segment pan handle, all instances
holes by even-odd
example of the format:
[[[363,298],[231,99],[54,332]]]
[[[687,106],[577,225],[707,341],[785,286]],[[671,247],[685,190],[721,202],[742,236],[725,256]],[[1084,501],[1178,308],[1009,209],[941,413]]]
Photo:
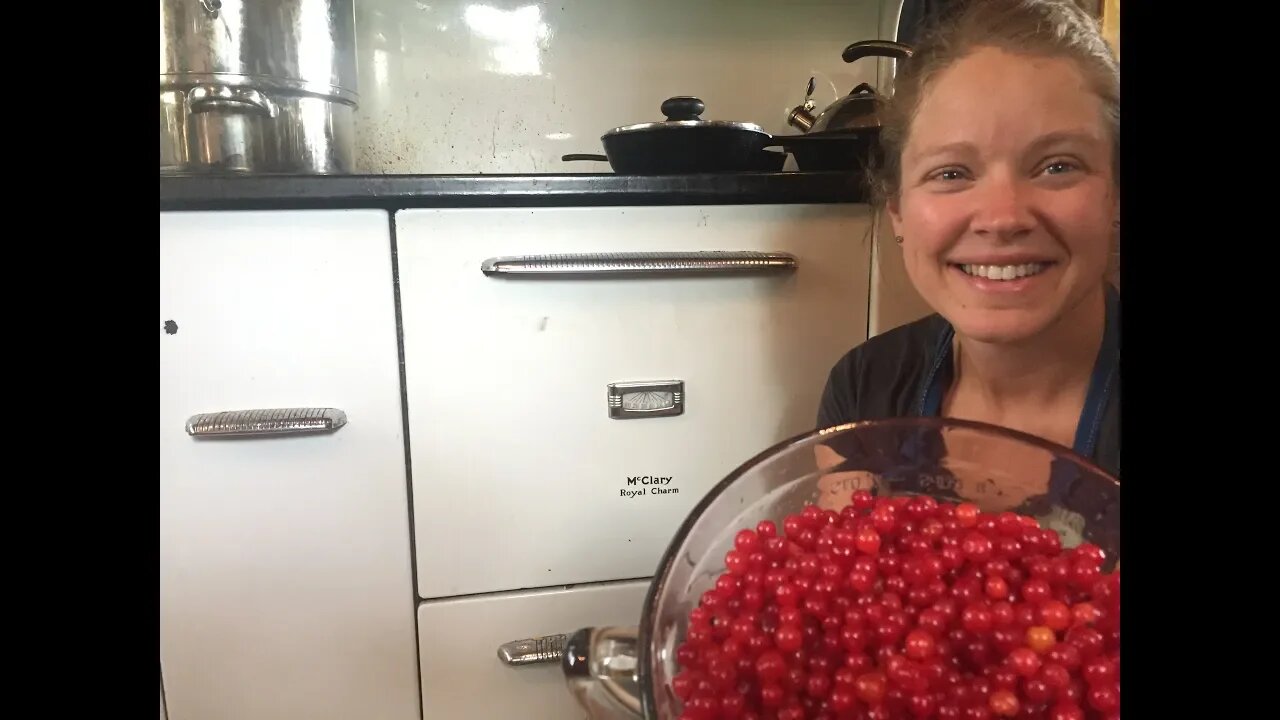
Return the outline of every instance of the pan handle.
[[[774,136],[769,140],[762,144],[761,148],[773,148],[780,147],[789,151],[791,147],[802,146],[820,146],[825,143],[829,143],[837,145],[865,141],[870,137],[878,134],[880,128],[862,128],[857,130],[843,131],[808,135]]]
[[[842,54],[843,60],[847,63],[851,63],[863,58],[875,56],[893,58],[899,60],[904,60],[910,58],[914,51],[910,46],[892,41],[878,40],[869,40],[856,42],[846,47]]]
[[[567,154],[562,156],[562,161],[593,161],[608,162],[607,156],[599,154]]]

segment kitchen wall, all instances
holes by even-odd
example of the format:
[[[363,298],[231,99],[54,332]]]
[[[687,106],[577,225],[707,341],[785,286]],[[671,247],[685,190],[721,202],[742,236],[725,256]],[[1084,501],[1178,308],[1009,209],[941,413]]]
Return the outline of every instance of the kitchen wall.
[[[673,95],[696,95],[707,104],[703,118],[754,122],[772,133],[795,133],[784,122],[789,109],[803,101],[807,80],[816,77],[816,105],[821,109],[862,82],[876,82],[877,60],[869,59],[846,65],[839,56],[847,43],[880,36],[885,12],[895,13],[901,2],[871,0],[594,0],[360,0],[356,3],[361,105],[357,114],[357,171],[368,173],[514,173],[609,172],[607,163],[560,161],[565,153],[602,153],[599,137],[611,127],[663,119],[658,106]]]
[[[914,289],[906,272],[900,249],[894,241],[891,223],[884,217],[878,217],[875,226],[870,283],[868,338],[925,316],[933,311]],[[880,30],[882,38],[896,37],[897,19],[902,7],[902,0],[885,0]],[[878,68],[877,87],[891,88],[895,69],[892,61],[886,61]]]
[[[1104,34],[1119,59],[1120,53],[1120,0],[1105,0],[1101,13]]]

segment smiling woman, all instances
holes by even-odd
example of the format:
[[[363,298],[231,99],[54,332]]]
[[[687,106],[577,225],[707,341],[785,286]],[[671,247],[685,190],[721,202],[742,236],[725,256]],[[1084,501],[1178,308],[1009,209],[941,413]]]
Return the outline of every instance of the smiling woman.
[[[1110,239],[1119,208],[1112,166],[1112,144],[1102,99],[1086,88],[1086,79],[1071,59],[1027,56],[996,47],[983,47],[940,73],[917,107],[910,134],[902,148],[897,191],[887,201],[896,236],[903,237],[904,263],[913,283],[932,308],[949,319],[962,335],[987,343],[1008,343],[1039,336],[1055,323],[1079,327],[1088,326],[1079,315],[1102,317],[1105,272],[1110,253]]]
[[[883,162],[876,179],[877,198],[889,215],[910,281],[935,314],[867,341],[839,361],[830,376],[819,413],[819,425],[905,415],[943,415],[987,422],[1027,432],[1075,449],[1114,474],[1119,473],[1119,291],[1106,281],[1114,263],[1119,233],[1119,69],[1096,19],[1068,0],[981,0],[963,5],[921,40],[913,57],[903,64],[884,115]]]

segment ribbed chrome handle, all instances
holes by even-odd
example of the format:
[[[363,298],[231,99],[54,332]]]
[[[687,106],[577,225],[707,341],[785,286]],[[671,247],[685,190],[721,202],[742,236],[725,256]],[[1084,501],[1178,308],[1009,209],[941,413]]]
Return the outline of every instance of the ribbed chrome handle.
[[[619,277],[679,275],[726,275],[794,272],[798,265],[796,258],[789,253],[742,251],[699,251],[695,252],[646,252],[557,254],[493,257],[484,261],[481,270],[487,276],[574,277]]]
[[[499,647],[497,653],[500,660],[510,666],[515,666],[559,662],[561,658],[568,639],[568,635],[562,634],[519,640],[506,643]]]
[[[194,415],[186,422],[186,432],[191,436],[200,438],[219,437],[262,437],[319,433],[336,431],[347,423],[347,417],[343,411],[331,408],[279,408],[230,411]]]

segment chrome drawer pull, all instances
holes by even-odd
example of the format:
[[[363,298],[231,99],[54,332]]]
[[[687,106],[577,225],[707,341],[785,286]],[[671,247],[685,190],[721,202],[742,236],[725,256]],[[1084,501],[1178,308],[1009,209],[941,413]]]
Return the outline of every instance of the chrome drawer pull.
[[[483,261],[481,271],[488,276],[567,277],[626,277],[649,276],[774,274],[792,272],[799,267],[796,258],[789,253],[742,251],[702,251],[698,252],[651,252],[552,254],[496,257]]]
[[[561,658],[568,639],[568,635],[562,634],[519,640],[506,643],[500,646],[497,653],[500,660],[507,665],[514,666],[558,662]]]
[[[186,423],[186,432],[193,437],[202,438],[225,437],[265,437],[333,432],[347,424],[347,417],[343,411],[331,408],[281,408],[228,411],[193,415]]]

